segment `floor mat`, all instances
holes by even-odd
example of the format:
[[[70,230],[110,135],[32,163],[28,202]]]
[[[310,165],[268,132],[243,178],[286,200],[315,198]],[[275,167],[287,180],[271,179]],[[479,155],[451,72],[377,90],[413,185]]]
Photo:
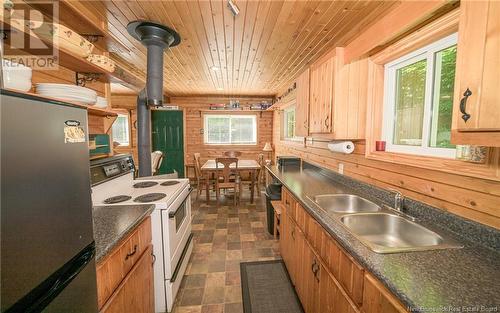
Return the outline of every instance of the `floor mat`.
[[[282,260],[274,260],[272,261],[248,262],[240,264],[241,270],[241,281],[243,301],[244,313],[302,313],[303,310],[294,288],[291,283],[286,267]]]

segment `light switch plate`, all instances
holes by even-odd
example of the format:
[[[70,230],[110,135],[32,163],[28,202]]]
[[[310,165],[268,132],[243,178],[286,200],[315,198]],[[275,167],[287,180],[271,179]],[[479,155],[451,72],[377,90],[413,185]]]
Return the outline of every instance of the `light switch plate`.
[[[339,163],[338,168],[338,172],[341,174],[343,174],[344,170],[344,165],[343,163]]]

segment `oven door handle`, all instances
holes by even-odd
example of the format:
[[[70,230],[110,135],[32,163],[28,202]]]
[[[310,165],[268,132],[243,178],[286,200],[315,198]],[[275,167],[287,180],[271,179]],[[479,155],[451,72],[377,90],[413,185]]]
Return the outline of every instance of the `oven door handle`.
[[[193,187],[189,187],[189,189],[188,193],[182,203],[179,207],[181,207],[186,201],[190,195],[194,188]],[[177,213],[177,208],[175,211],[171,212],[169,212],[169,219],[171,219],[175,218],[175,214]]]
[[[175,268],[172,276],[170,280],[170,283],[174,283],[176,280],[178,276],[180,270],[185,258],[191,242],[193,238],[193,234],[191,233],[189,236],[185,246],[184,247],[179,260]]]

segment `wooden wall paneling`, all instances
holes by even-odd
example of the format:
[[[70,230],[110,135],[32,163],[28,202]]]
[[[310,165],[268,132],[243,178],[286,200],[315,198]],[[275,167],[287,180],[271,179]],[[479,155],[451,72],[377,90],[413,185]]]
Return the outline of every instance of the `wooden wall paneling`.
[[[345,57],[345,62],[348,63],[367,54],[374,49],[392,40],[402,34],[424,22],[447,7],[451,10],[456,3],[455,1],[440,0],[438,1],[417,2],[407,1],[401,1],[391,10],[385,12],[384,16],[368,28],[363,31],[357,36],[346,46]]]

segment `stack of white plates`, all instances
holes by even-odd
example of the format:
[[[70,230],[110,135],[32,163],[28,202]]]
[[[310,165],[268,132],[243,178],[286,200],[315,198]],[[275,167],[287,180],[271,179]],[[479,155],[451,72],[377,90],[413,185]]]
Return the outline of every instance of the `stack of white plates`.
[[[4,87],[9,89],[13,89],[25,92],[31,89],[32,85],[32,69],[21,64],[18,64],[14,62],[10,62],[9,60],[3,60],[3,75]]]
[[[94,90],[87,88],[79,86],[66,84],[48,83],[37,83],[36,86],[36,93],[45,96],[73,102],[77,102],[85,104],[95,104],[97,99],[97,94]]]
[[[108,103],[107,99],[103,97],[97,96],[97,100],[94,106],[100,108],[107,108]]]

